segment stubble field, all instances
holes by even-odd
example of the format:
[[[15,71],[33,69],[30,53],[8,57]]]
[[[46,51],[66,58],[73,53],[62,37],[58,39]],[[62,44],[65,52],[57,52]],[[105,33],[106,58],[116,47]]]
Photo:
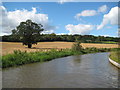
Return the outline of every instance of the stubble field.
[[[28,52],[42,51],[46,51],[54,48],[56,49],[60,49],[71,48],[71,47],[73,43],[74,42],[40,42],[36,45],[33,45],[31,49],[27,48],[27,46],[23,46],[22,43],[12,42],[0,42],[0,45],[2,45],[2,48],[0,48],[0,52],[1,50],[0,54],[5,55],[11,53],[13,53],[14,50],[18,50],[25,51],[26,50]],[[84,48],[89,47],[104,48],[116,48],[119,46],[116,44],[101,44],[87,43],[81,43],[81,44]]]

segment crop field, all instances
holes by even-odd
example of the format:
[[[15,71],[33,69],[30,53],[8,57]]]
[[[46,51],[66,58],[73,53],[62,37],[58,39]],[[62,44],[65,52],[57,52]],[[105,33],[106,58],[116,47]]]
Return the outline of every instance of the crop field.
[[[2,48],[0,48],[1,53],[0,51],[0,53],[3,55],[10,54],[8,53],[13,53],[14,50],[18,50],[25,51],[26,50],[28,52],[42,51],[46,51],[52,49],[60,49],[71,48],[71,47],[73,43],[74,42],[40,42],[36,45],[33,45],[31,49],[27,48],[27,46],[23,46],[22,43],[12,42],[0,42],[0,45],[2,45]],[[119,46],[116,44],[101,44],[87,43],[82,43],[80,44],[84,47],[83,48],[89,47],[104,48],[116,48]]]

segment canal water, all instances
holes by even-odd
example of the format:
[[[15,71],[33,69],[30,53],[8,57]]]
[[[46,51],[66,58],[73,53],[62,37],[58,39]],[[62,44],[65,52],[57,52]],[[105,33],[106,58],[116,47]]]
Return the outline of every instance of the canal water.
[[[62,58],[55,59],[51,61],[42,63],[39,63],[29,64],[17,67],[5,69],[2,71],[3,79],[2,77],[2,82],[3,88],[117,88],[118,86],[118,69],[114,66],[108,61],[108,57],[109,53],[98,53],[94,54],[90,54],[82,55],[70,56]]]

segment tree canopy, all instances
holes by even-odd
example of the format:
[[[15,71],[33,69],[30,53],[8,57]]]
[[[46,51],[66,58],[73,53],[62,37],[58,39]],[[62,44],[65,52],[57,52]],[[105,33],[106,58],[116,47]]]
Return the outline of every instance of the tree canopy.
[[[21,39],[23,43],[23,45],[28,45],[28,48],[31,48],[32,46],[32,44],[37,44],[37,43],[39,39],[38,36],[39,38],[40,34],[44,29],[43,28],[42,29],[43,25],[39,24],[36,23],[31,21],[32,20],[26,20],[26,22],[21,22],[19,26],[16,27],[16,29],[12,30],[12,35],[16,37],[17,38]]]

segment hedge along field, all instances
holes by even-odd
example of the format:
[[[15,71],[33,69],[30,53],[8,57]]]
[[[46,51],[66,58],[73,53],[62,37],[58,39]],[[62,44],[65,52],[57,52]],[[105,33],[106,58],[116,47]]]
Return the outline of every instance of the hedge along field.
[[[103,52],[108,52],[112,50],[118,50],[116,49],[101,48],[97,48],[93,47],[92,48],[88,48],[84,49],[83,48],[78,51],[71,49],[65,49],[61,50],[51,49],[50,51],[44,52],[38,52],[40,51],[33,52],[29,52],[25,51],[15,50],[13,54],[10,54],[2,56],[2,68],[12,67],[21,65],[31,63],[38,62],[42,62],[49,61],[53,59],[63,57],[73,55],[75,55],[80,54],[78,55],[90,53]]]

